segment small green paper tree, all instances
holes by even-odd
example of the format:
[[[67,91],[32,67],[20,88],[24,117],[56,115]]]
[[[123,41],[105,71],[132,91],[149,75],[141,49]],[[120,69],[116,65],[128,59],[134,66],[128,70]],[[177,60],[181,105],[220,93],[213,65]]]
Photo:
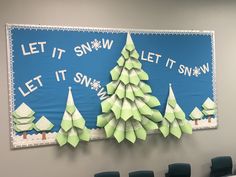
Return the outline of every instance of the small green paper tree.
[[[21,132],[23,135],[23,139],[27,139],[27,131],[28,131],[32,130],[34,126],[33,122],[35,118],[34,116],[35,112],[27,105],[24,103],[22,103],[12,114],[14,121],[14,130],[17,132]]]
[[[61,128],[58,133],[56,137],[56,140],[61,147],[67,143],[68,143],[72,146],[75,147],[79,144],[80,140],[85,141],[89,141],[90,139],[90,131],[85,125],[85,121],[84,119],[76,107],[74,103],[73,96],[72,97],[71,87],[69,87],[69,91],[67,100],[66,109],[63,116],[61,124]]]
[[[181,108],[177,103],[172,89],[171,84],[169,86],[169,94],[166,106],[165,112],[164,119],[160,124],[160,130],[164,137],[166,137],[170,134],[169,133],[173,135],[178,138],[180,138],[182,134],[183,133],[192,134],[192,128],[188,121],[186,120],[185,115],[185,114]]]
[[[195,107],[191,113],[190,114],[190,118],[195,121],[195,125],[198,125],[198,120],[202,119],[203,115],[204,116],[202,112],[197,108],[199,107]]]
[[[147,133],[148,131],[152,131],[158,129],[157,121],[158,123],[163,119],[161,113],[157,110],[153,109],[161,104],[156,97],[151,95],[152,91],[149,85],[143,82],[149,80],[148,74],[141,69],[142,65],[138,59],[139,55],[135,48],[134,44],[129,33],[127,35],[126,44],[121,52],[121,55],[117,62],[117,66],[114,67],[110,72],[112,80],[107,86],[107,91],[110,96],[105,100],[101,104],[103,114],[99,115],[97,118],[97,126],[103,128],[104,128],[107,139],[108,138],[113,136],[119,143],[126,139],[134,144],[137,138],[144,140],[146,139]]]
[[[46,140],[46,132],[51,130],[54,126],[45,116],[43,116],[35,123],[34,128],[35,130],[39,132],[42,132],[42,140]]]
[[[208,97],[205,101],[202,106],[203,107],[203,111],[202,111],[204,115],[208,117],[208,121],[210,124],[211,120],[211,117],[215,115],[216,113],[216,104]]]

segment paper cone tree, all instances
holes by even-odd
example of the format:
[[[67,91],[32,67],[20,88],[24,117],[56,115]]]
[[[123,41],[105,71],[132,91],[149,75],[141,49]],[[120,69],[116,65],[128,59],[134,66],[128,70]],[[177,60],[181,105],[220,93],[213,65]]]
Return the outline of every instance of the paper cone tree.
[[[67,143],[74,147],[76,147],[79,143],[81,141],[89,141],[90,139],[90,131],[85,125],[85,121],[83,117],[75,106],[72,94],[71,87],[69,87],[69,91],[67,100],[66,109],[63,116],[61,124],[61,128],[58,133],[56,137],[56,140],[61,147]]]
[[[54,126],[45,116],[43,116],[35,123],[34,128],[35,130],[39,132],[42,132],[42,140],[46,140],[46,132],[50,131]]]
[[[170,83],[169,88],[169,95],[167,101],[165,112],[164,119],[160,124],[160,128],[159,128],[164,137],[166,137],[170,134],[174,135],[175,137],[180,138],[182,135],[182,133],[192,134],[192,128],[188,121],[186,119],[185,114],[181,108],[178,104],[175,98],[174,93]]]
[[[203,111],[202,111],[204,115],[208,117],[208,121],[209,123],[211,122],[211,118],[216,114],[216,104],[208,97],[205,101],[202,106],[203,107]]]
[[[112,80],[107,86],[107,92],[109,95],[109,97],[101,103],[102,111],[103,113],[97,117],[97,126],[105,129],[105,133],[107,138],[114,137],[119,143],[126,139],[134,144],[137,138],[140,139],[145,140],[148,132],[158,129],[157,123],[161,121],[163,118],[160,112],[154,108],[160,105],[159,101],[156,97],[151,95],[152,91],[150,86],[145,83],[149,78],[147,73],[142,70],[142,65],[139,60],[139,55],[135,48],[134,44],[131,37],[128,32],[126,43],[117,62],[117,64],[110,72]]]
[[[34,122],[35,117],[34,116],[35,112],[27,105],[28,104],[22,103],[12,114],[14,122],[14,130],[23,134],[23,139],[27,139],[27,131],[29,131],[33,129],[34,125],[33,120]]]
[[[190,116],[191,119],[195,121],[195,125],[198,125],[198,120],[202,119],[203,115],[204,116],[202,112],[197,108],[199,107],[195,107],[192,112],[191,112],[189,116]]]

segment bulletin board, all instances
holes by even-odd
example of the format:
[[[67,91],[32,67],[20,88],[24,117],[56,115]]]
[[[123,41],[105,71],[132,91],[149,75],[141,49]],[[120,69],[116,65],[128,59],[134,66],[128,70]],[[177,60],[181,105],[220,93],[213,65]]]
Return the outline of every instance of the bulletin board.
[[[116,66],[122,50],[126,42],[127,32],[131,36],[139,57],[143,69],[149,76],[147,83],[151,86],[153,95],[159,99],[160,103],[158,109],[164,115],[170,82],[175,93],[175,97],[181,107],[184,111],[187,119],[191,124],[193,129],[217,128],[217,112],[215,109],[211,117],[204,115],[198,121],[194,120],[194,116],[190,116],[193,110],[197,107],[200,112],[204,111],[204,104],[206,100],[216,103],[216,90],[215,86],[216,80],[215,73],[216,72],[214,31],[209,31],[149,30],[123,29],[107,29],[97,28],[31,25],[8,24],[6,27],[8,52],[9,94],[9,98],[11,142],[14,148],[53,144],[56,144],[55,137],[60,128],[60,126],[68,96],[68,90],[71,90],[75,105],[83,116],[86,122],[86,127],[91,130],[91,139],[101,139],[105,138],[104,132],[97,126],[97,116],[102,113],[101,106],[101,102],[108,98],[106,85],[111,81],[110,71]],[[18,124],[23,126],[28,126],[27,136],[20,131],[16,131]],[[39,128],[42,122],[47,124],[47,128]],[[29,118],[23,120],[24,115]],[[36,122],[38,122],[38,128],[35,127]]]

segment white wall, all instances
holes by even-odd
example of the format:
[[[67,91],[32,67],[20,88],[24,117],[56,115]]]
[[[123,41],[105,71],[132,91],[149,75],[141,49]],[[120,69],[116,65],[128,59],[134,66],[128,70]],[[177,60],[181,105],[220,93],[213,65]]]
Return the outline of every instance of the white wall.
[[[92,177],[96,172],[108,170],[119,170],[122,177],[127,177],[129,171],[144,169],[154,170],[156,176],[163,177],[169,163],[178,162],[188,162],[192,164],[192,177],[205,177],[209,174],[210,160],[212,157],[220,155],[231,155],[236,165],[236,140],[235,135],[236,115],[235,117],[236,83],[235,71],[236,59],[236,1],[232,0],[160,0],[102,0],[98,1],[72,0],[0,0],[0,119],[0,176],[5,177],[66,177]],[[148,140],[144,142],[140,142],[134,145],[126,144],[118,145],[111,140],[95,141],[88,144],[83,144],[75,150],[67,147],[61,149],[56,146],[15,150],[10,150],[8,117],[7,65],[6,46],[5,23],[35,24],[58,25],[81,26],[119,28],[164,29],[172,30],[177,29],[215,30],[216,34],[217,83],[219,120],[219,128],[216,130],[207,130],[194,132],[193,136],[185,136],[179,141],[169,138],[168,141],[158,136],[149,136]]]

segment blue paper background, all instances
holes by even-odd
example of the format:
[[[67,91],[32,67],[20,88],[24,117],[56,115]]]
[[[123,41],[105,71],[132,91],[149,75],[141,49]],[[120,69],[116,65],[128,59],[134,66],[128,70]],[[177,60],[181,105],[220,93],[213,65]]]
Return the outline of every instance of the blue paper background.
[[[96,116],[101,114],[100,100],[96,91],[74,82],[75,73],[79,72],[92,78],[100,81],[103,87],[111,81],[110,71],[116,64],[126,40],[126,33],[122,32],[118,33],[107,33],[87,31],[83,32],[81,31],[43,30],[14,28],[11,30],[13,49],[13,65],[14,77],[15,101],[16,109],[23,101],[36,112],[35,116],[37,120],[44,115],[55,125],[52,131],[58,131],[65,108],[68,91],[68,86],[72,86],[72,91],[75,103],[77,107],[86,120],[87,127],[92,128],[96,128]],[[169,83],[171,82],[178,103],[188,116],[195,106],[200,107],[207,97],[213,98],[212,73],[212,39],[210,34],[199,35],[177,34],[131,34],[132,38],[138,52],[141,57],[141,51],[158,53],[162,55],[158,64],[148,62],[140,60],[143,66],[143,70],[147,72],[149,76],[149,80],[147,82],[153,90],[152,94],[156,96],[161,102],[161,106],[157,108],[163,113],[166,103]],[[109,39],[114,41],[110,50],[104,49],[99,49],[79,58],[74,51],[74,47],[96,39],[101,40],[102,38]],[[209,62],[210,72],[203,74],[198,77],[191,77],[180,75],[177,71],[179,63],[189,67],[200,66]],[[24,83],[41,74],[42,76],[43,87],[25,97],[19,92],[18,87],[24,87]],[[27,45],[31,42],[45,41],[46,40],[45,51],[46,52],[28,56],[23,56],[21,48],[21,44]],[[51,58],[51,55],[53,47],[64,48],[66,51],[61,60]],[[66,68],[66,81],[57,82],[55,76],[55,71]],[[165,66],[166,62],[169,57],[177,61],[176,66],[171,70]]]

